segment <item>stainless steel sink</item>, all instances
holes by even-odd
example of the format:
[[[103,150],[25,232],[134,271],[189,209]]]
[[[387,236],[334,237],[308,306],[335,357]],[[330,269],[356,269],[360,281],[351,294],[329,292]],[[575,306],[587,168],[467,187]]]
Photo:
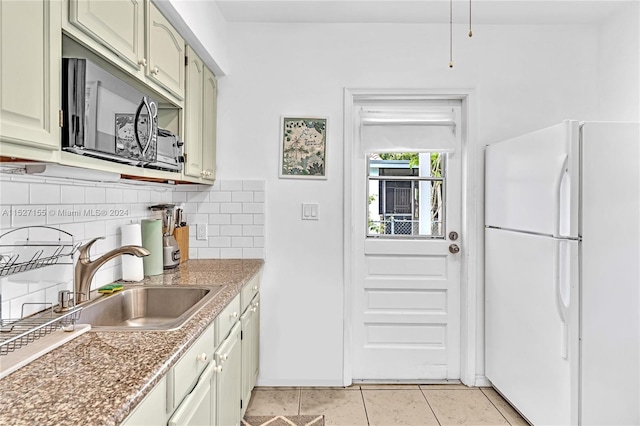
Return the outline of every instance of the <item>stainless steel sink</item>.
[[[91,325],[93,331],[139,331],[144,330],[167,331],[178,329],[208,301],[212,298],[221,290],[222,286],[136,286],[127,288],[111,295],[102,296],[97,299],[86,304],[80,312],[78,323]]]

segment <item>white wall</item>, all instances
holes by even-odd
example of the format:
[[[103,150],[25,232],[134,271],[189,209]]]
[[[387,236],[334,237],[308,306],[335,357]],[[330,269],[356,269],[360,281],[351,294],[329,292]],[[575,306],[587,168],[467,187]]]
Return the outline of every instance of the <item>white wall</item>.
[[[640,121],[640,30],[638,26],[640,7],[638,3],[632,3],[618,13],[610,17],[601,25],[599,37],[598,54],[598,82],[597,86],[598,100],[598,119],[606,121]]]
[[[265,179],[269,188],[269,201],[266,208],[267,256],[263,279],[261,371],[259,380],[262,385],[342,385],[343,357],[343,88],[474,88],[477,109],[471,112],[477,126],[470,142],[481,145],[553,124],[565,118],[593,119],[597,118],[596,93],[597,28],[581,26],[475,26],[473,39],[468,39],[463,25],[455,29],[453,70],[448,68],[448,25],[328,24],[229,24],[227,49],[234,72],[219,82],[218,174],[223,179],[248,178]],[[280,116],[287,114],[328,116],[328,179],[324,181],[278,180],[278,152]],[[301,221],[301,202],[317,202],[320,206],[320,221]],[[481,356],[478,360],[479,373],[484,370]],[[477,350],[482,353],[482,335]],[[484,322],[480,313],[478,323]]]

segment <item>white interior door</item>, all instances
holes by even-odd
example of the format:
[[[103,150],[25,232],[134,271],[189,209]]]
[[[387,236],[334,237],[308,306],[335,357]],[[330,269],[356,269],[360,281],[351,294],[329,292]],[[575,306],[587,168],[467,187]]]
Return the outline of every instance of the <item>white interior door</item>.
[[[409,381],[429,379],[458,379],[460,375],[460,280],[461,260],[465,253],[464,236],[460,235],[461,217],[461,133],[458,129],[446,152],[439,146],[439,153],[428,153],[429,140],[421,140],[418,165],[412,160],[389,160],[390,154],[359,154],[354,157],[354,176],[361,176],[354,183],[354,241],[352,334],[352,380],[357,381]],[[461,250],[454,254],[449,251],[453,244]],[[454,231],[458,236],[449,236]]]

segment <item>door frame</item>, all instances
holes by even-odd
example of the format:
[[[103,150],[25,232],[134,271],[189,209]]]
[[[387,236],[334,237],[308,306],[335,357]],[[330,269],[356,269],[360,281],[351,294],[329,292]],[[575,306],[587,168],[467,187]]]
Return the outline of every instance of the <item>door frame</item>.
[[[485,386],[490,384],[484,375],[484,307],[483,226],[484,216],[483,193],[484,167],[482,159],[482,151],[475,138],[476,114],[474,89],[362,89],[344,88],[344,192],[344,228],[343,232],[344,274],[343,280],[344,284],[343,341],[344,350],[343,367],[343,386],[352,385],[352,344],[353,326],[352,321],[354,297],[353,293],[354,273],[354,216],[353,183],[364,176],[354,176],[354,160],[356,142],[354,134],[354,127],[356,118],[354,106],[358,101],[409,100],[460,100],[462,104],[462,120],[463,124],[462,145],[462,220],[461,224],[462,250],[460,293],[460,381],[469,386]]]

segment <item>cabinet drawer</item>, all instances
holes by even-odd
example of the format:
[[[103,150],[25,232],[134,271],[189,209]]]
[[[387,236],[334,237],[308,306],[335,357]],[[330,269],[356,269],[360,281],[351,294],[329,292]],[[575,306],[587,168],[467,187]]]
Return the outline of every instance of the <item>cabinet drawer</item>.
[[[240,313],[240,296],[238,293],[224,310],[220,313],[215,322],[217,324],[216,337],[216,347],[225,339],[231,329],[238,321]]]
[[[210,325],[206,330],[181,358],[174,368],[175,385],[174,386],[174,400],[178,404],[188,392],[192,389],[193,385],[212,358],[214,348],[215,336],[214,325]]]
[[[251,302],[252,300],[259,291],[260,285],[259,275],[255,275],[250,281],[246,283],[242,289],[241,294],[241,307],[242,305],[241,311],[244,312]]]

